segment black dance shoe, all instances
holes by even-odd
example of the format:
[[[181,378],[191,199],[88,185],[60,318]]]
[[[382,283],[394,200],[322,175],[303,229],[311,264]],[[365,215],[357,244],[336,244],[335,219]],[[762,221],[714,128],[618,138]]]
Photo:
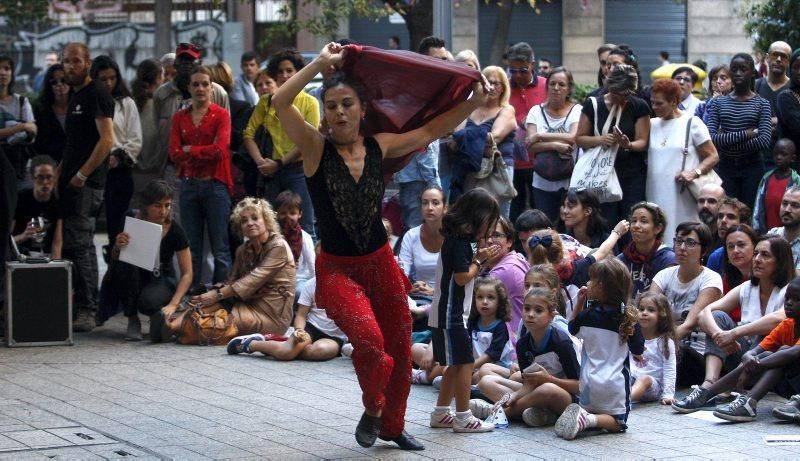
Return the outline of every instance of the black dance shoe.
[[[380,430],[381,420],[380,416],[372,416],[364,412],[357,426],[355,434],[356,439],[359,445],[366,448],[373,446],[376,440]]]
[[[400,449],[404,450],[417,451],[425,449],[424,445],[418,441],[411,435],[404,431],[398,436],[393,438],[388,438],[380,437],[382,440],[396,443]]]

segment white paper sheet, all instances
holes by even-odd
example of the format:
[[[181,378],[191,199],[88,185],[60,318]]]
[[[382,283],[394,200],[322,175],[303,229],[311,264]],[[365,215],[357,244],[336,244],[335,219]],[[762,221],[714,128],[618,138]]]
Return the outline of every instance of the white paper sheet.
[[[800,445],[800,435],[764,435],[762,437],[765,443],[772,446],[777,445]]]
[[[717,422],[728,423],[729,421],[724,420],[713,415],[713,411],[704,410],[698,411],[685,415],[686,416],[692,418],[713,422]]]
[[[122,248],[119,258],[120,260],[149,271],[151,271],[155,268],[157,255],[160,249],[160,245],[163,226],[146,221],[127,216],[125,221],[124,232],[130,236],[128,245]]]

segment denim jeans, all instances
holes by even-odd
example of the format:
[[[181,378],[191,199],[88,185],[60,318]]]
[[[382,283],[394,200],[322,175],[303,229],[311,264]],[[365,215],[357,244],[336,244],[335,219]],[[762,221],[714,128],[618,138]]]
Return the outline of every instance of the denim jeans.
[[[72,274],[74,291],[74,304],[73,317],[77,317],[78,312],[84,311],[94,316],[98,305],[98,263],[93,239],[95,228],[95,220],[102,203],[104,191],[90,187],[75,188],[68,186],[61,194],[62,206],[64,210],[69,210],[69,215],[63,218],[63,258],[71,261],[74,265]]]
[[[203,248],[204,230],[207,229],[214,261],[213,279],[214,283],[223,282],[227,277],[232,263],[228,242],[228,233],[231,208],[231,200],[226,186],[217,180],[202,180],[191,178],[183,178],[181,182],[180,194],[181,208],[181,223],[185,230],[190,243],[193,273],[193,284],[197,284],[201,279]]]
[[[314,210],[310,195],[307,188],[305,175],[301,162],[288,165],[277,172],[277,174],[268,178],[263,178],[265,183],[265,194],[267,199],[274,207],[277,196],[282,192],[286,190],[291,190],[299,195],[302,201],[301,206],[302,215],[300,221],[301,227],[316,241]]]
[[[421,225],[423,221],[421,209],[421,196],[428,184],[426,181],[412,181],[399,184],[399,201],[402,212],[403,227],[402,231]],[[396,232],[400,232],[399,228]]]
[[[759,156],[755,161],[751,158],[721,158],[718,168],[718,172],[723,181],[722,186],[725,191],[727,196],[734,197],[746,204],[752,207],[755,202],[755,198],[757,193],[758,185],[765,172],[763,160]]]

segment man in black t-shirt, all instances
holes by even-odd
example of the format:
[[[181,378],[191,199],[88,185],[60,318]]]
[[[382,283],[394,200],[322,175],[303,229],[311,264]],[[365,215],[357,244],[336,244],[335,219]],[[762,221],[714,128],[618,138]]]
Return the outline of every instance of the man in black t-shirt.
[[[34,184],[33,188],[20,191],[12,225],[12,234],[21,252],[28,254],[32,251],[37,251],[52,254],[53,259],[60,259],[62,251],[62,222],[58,210],[57,201],[54,194],[56,177],[56,162],[48,155],[38,155],[31,160],[30,172]],[[43,227],[44,237],[38,244],[35,237],[38,232],[42,232],[38,227],[29,225],[32,218],[41,218]]]
[[[91,61],[87,45],[80,43],[69,43],[63,51],[63,63],[66,79],[71,88],[71,94],[65,122],[66,141],[62,161],[58,168],[60,201],[59,208],[64,220],[63,257],[74,263],[73,284],[75,294],[73,315],[77,319],[72,325],[75,332],[89,331],[95,327],[94,315],[97,309],[98,281],[98,264],[93,241],[95,218],[102,202],[107,170],[107,157],[114,143],[113,124],[114,100],[101,85],[96,85],[89,76]]]

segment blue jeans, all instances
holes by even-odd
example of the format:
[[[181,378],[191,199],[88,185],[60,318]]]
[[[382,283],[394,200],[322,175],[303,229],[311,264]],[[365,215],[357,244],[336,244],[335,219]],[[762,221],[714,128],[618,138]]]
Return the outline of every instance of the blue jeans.
[[[208,230],[210,244],[214,260],[214,283],[223,282],[227,278],[232,262],[228,242],[228,232],[231,207],[231,200],[226,186],[217,180],[202,180],[191,178],[182,178],[180,192],[181,210],[181,223],[185,230],[190,243],[193,273],[193,284],[197,284],[201,279],[203,250],[204,230]]]
[[[722,186],[725,191],[727,196],[734,197],[751,207],[755,204],[755,199],[759,183],[765,172],[764,162],[760,157],[760,153],[755,153],[759,156],[755,160],[751,157],[745,158],[736,158],[722,157],[718,166],[718,173],[723,181]]]
[[[421,209],[421,196],[428,184],[426,181],[413,181],[399,184],[399,203],[401,207],[404,231],[417,226],[421,225],[423,221]]]
[[[286,190],[290,190],[298,194],[302,200],[301,207],[302,215],[300,219],[300,226],[316,241],[314,210],[310,195],[307,187],[302,162],[297,162],[288,165],[278,171],[277,174],[271,177],[264,177],[265,189],[265,197],[274,207],[277,196],[282,192]]]

